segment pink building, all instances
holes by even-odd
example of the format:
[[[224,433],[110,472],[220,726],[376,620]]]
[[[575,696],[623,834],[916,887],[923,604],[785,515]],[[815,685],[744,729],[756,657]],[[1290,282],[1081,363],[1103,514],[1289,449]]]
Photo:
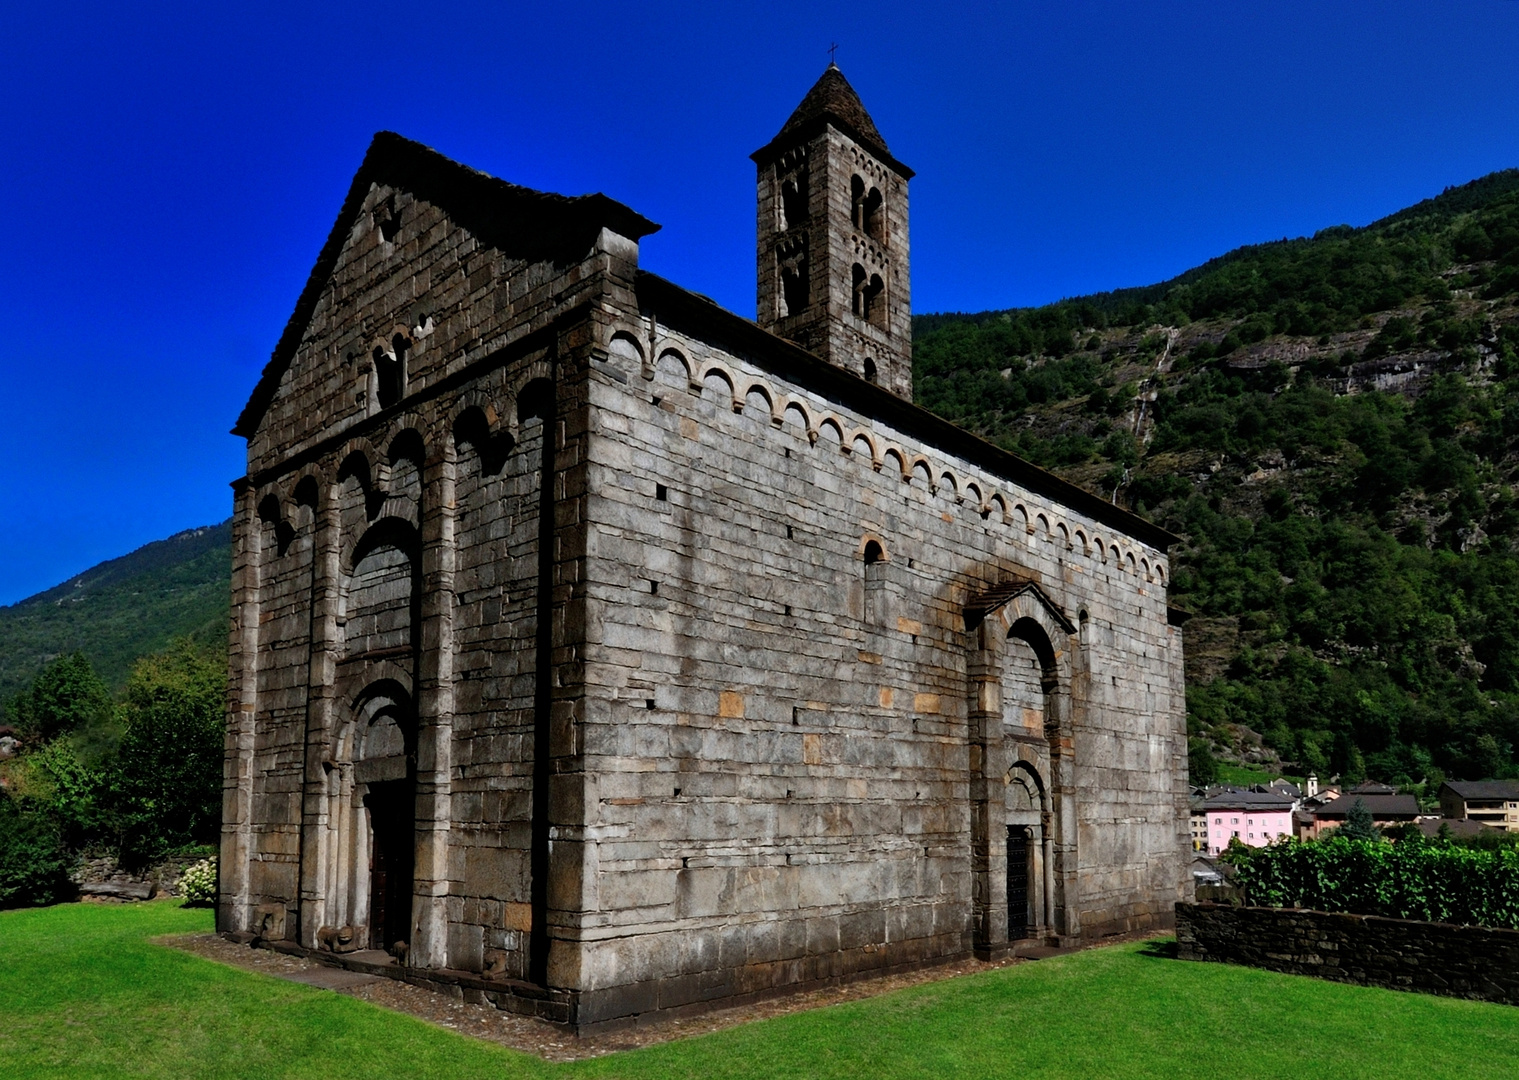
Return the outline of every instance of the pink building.
[[[1207,833],[1207,855],[1216,855],[1226,849],[1235,837],[1248,846],[1263,846],[1281,837],[1292,835],[1293,800],[1285,795],[1241,790],[1227,790],[1210,796],[1203,804]]]

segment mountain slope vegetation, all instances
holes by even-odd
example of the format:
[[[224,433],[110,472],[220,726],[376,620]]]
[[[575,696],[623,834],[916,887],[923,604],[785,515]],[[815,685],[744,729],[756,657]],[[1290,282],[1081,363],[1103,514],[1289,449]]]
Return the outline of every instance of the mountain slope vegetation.
[[[188,530],[98,565],[52,588],[0,610],[0,716],[50,660],[80,650],[108,687],[121,689],[136,659],[163,649],[175,638],[189,636],[219,645],[226,633],[230,590],[231,531],[229,522]]]
[[[914,320],[916,400],[940,414],[1173,530],[1185,540],[1173,554],[1172,602],[1194,614],[1185,628],[1193,779],[1209,779],[1219,759],[1355,779],[1368,774],[1397,783],[1519,775],[1519,207],[1519,171],[1506,169],[1362,227],[1334,226],[1312,236],[1240,248],[1166,282],[1013,311],[919,316]],[[0,611],[0,703],[9,702],[50,659],[81,649],[108,686],[121,688],[134,660],[186,634],[219,640],[226,625],[231,526],[224,522],[154,543]]]
[[[1194,780],[1211,779],[1218,758],[1357,779],[1368,774],[1402,784],[1519,775],[1519,439],[1519,171],[1506,169],[1363,227],[1335,226],[1308,237],[1240,248],[1165,283],[1011,311],[915,319],[915,384],[918,403],[1165,526],[1185,539],[1173,554],[1172,603],[1195,615],[1187,625],[1188,713]]]

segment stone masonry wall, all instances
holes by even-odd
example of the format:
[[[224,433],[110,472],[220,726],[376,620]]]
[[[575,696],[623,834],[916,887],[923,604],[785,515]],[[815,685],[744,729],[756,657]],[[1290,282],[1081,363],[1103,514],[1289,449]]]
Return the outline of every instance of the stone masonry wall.
[[[968,653],[973,649],[964,606],[975,591],[1008,579],[1034,578],[1081,628],[1056,644],[1068,672],[1075,831],[1067,932],[1102,933],[1165,924],[1180,893],[1178,787],[1185,742],[1177,684],[1181,640],[1165,619],[1164,556],[814,394],[701,340],[659,324],[649,378],[642,377],[647,326],[629,325],[611,349],[617,375],[592,374],[585,745],[587,836],[581,966],[583,1018],[736,993],[965,951],[971,943],[972,885]],[[861,555],[872,540],[884,547],[885,564],[868,572]],[[1047,750],[1033,758],[1052,784]],[[658,996],[645,983],[658,973],[666,980]]]
[[[417,922],[433,925],[424,961],[528,977],[529,862],[537,681],[542,489],[549,482],[562,506],[574,510],[574,470],[583,468],[574,340],[590,345],[588,300],[608,289],[607,264],[636,254],[636,246],[614,237],[571,264],[528,263],[481,244],[437,208],[402,191],[373,186],[279,390],[249,443],[248,479],[240,485],[234,527],[234,591],[220,926],[239,932],[271,927],[310,946],[321,926],[367,922],[368,836],[364,824],[361,723],[355,725],[356,696],[378,681],[398,685],[419,715],[420,744],[409,748],[420,791],[418,888],[435,895]],[[411,335],[405,397],[397,409],[374,401],[367,349],[386,342],[393,331]],[[521,413],[519,398],[541,384],[556,398],[551,480],[544,480],[544,425]],[[354,556],[382,529],[404,538],[379,561],[395,563],[370,585],[359,580]],[[572,540],[553,544],[554,557],[574,558]],[[376,225],[381,210],[396,227],[387,234]]]
[[[1240,907],[1210,903],[1181,903],[1176,908],[1178,951],[1182,959],[1233,963],[1338,981],[1519,1005],[1519,931],[1400,920],[1379,917],[1295,909]]]

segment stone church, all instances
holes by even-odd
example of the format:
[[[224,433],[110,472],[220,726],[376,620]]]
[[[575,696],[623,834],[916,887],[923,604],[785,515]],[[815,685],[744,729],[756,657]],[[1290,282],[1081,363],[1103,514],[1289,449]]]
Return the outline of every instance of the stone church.
[[[374,138],[284,333],[234,430],[248,441],[248,472],[235,486],[233,608],[219,926],[226,933],[443,986],[469,999],[566,1021],[581,1030],[954,958],[1168,925],[1183,886],[1187,828],[1181,632],[1168,618],[1169,533],[953,426],[912,403],[907,165],[897,160],[841,72],[831,65],[775,137],[753,155],[758,175],[758,312],[753,322],[638,267],[641,241],[659,226],[605,196],[562,197],[505,183],[388,132]]]

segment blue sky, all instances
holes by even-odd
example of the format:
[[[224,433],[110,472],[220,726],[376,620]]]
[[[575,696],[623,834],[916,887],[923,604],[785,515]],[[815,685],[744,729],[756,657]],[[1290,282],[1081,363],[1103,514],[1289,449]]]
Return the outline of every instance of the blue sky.
[[[1002,308],[1163,279],[1237,245],[1368,221],[1492,170],[1519,165],[1519,1],[1350,3],[768,4],[392,4],[11,4],[0,7],[0,327],[0,604],[13,602],[143,543],[230,514],[229,482],[243,472],[243,443],[227,433],[286,320],[373,131],[390,128],[513,182],[568,193],[604,191],[665,226],[643,244],[643,265],[746,315],[754,313],[754,168],[747,155],[770,139],[825,66],[830,42],[896,156],[917,170],[911,193],[913,302],[918,312]]]

